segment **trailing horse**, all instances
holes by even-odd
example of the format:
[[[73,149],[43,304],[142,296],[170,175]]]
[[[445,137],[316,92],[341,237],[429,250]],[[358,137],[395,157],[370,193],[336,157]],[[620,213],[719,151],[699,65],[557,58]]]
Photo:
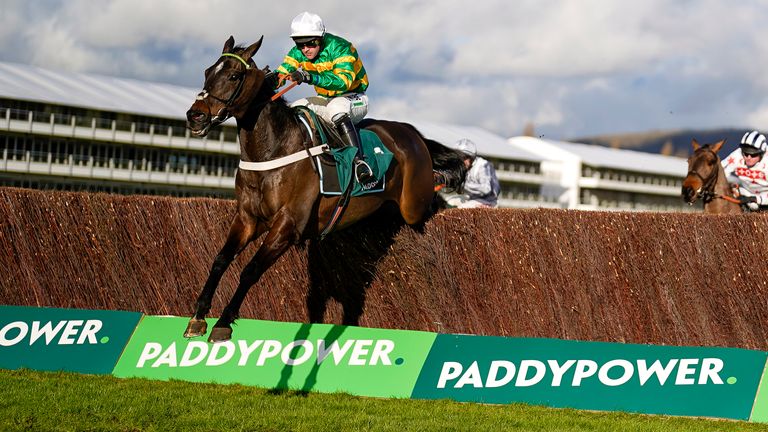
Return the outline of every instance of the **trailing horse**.
[[[210,333],[209,342],[225,341],[231,338],[233,323],[248,291],[271,265],[291,246],[307,239],[317,239],[329,225],[342,229],[370,215],[388,201],[395,202],[405,222],[412,225],[422,223],[430,216],[434,195],[433,162],[440,159],[439,176],[459,184],[466,174],[460,153],[426,140],[413,126],[404,123],[369,119],[360,124],[363,128],[376,134],[382,143],[394,156],[386,172],[386,185],[382,192],[352,197],[340,213],[340,197],[322,195],[312,156],[326,152],[327,147],[308,143],[307,130],[302,121],[282,97],[276,97],[270,74],[256,66],[253,57],[261,45],[263,38],[246,48],[236,46],[232,36],[225,43],[221,56],[205,72],[204,87],[187,113],[188,127],[194,135],[202,137],[213,127],[233,116],[237,123],[241,153],[241,164],[236,176],[236,190],[237,210],[225,243],[215,258],[207,280],[196,302],[196,310],[185,331],[185,337],[201,336],[207,332],[206,316],[210,310],[213,296],[223,274],[233,260],[250,242],[264,235],[262,243],[255,254],[242,271],[237,289]]]
[[[681,192],[684,200],[692,205],[700,197],[704,203],[704,212],[709,214],[738,213],[743,212],[738,200],[734,197],[725,175],[720,159],[717,154],[725,142],[725,139],[712,144],[701,145],[693,138],[692,145],[694,152],[688,159],[688,172],[683,182]]]

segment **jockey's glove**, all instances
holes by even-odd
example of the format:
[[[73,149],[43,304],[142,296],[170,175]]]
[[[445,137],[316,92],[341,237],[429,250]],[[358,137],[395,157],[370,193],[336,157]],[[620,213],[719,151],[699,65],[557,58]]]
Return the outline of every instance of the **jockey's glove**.
[[[741,205],[746,205],[750,203],[757,203],[757,198],[754,196],[750,196],[740,195],[738,198]]]
[[[290,76],[291,80],[299,84],[303,83],[307,83],[312,84],[313,80],[311,75],[306,71],[302,69],[298,69],[295,71],[291,72]]]

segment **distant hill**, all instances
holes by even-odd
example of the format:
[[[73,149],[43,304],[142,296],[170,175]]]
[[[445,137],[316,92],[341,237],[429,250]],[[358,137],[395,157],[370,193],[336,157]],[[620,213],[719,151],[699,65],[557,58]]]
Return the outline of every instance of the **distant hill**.
[[[617,148],[682,157],[687,158],[692,151],[691,142],[694,137],[700,144],[713,143],[724,138],[728,141],[719,153],[721,157],[736,149],[746,129],[717,129],[715,130],[688,130],[654,131],[638,133],[620,134],[578,138],[567,141]]]

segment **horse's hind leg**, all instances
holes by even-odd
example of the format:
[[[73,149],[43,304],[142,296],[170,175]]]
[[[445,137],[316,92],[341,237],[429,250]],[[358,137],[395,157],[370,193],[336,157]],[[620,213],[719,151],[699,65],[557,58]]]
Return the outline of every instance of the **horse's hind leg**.
[[[224,245],[215,258],[207,280],[196,302],[196,312],[189,322],[183,337],[193,337],[205,335],[207,328],[205,317],[210,310],[213,296],[219,284],[221,278],[223,274],[240,251],[254,238],[255,228],[255,224],[251,221],[245,221],[238,214],[231,225],[227,239]]]
[[[229,303],[224,309],[219,319],[212,330],[208,342],[218,342],[230,340],[232,332],[231,325],[238,316],[241,305],[248,291],[260,278],[267,269],[292,245],[297,241],[298,236],[293,219],[289,216],[284,215],[277,220],[273,224],[258,250],[254,256],[242,271],[238,288]]]
[[[401,214],[407,224],[412,225],[422,222],[427,218],[430,213],[433,200],[434,192],[433,179],[431,169],[424,169],[418,166],[418,161],[411,160],[403,166],[403,185],[401,194],[398,201]]]

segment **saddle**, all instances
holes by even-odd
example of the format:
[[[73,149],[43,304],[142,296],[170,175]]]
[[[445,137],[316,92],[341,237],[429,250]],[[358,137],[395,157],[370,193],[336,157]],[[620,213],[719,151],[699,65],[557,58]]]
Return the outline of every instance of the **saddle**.
[[[355,180],[352,163],[357,151],[354,147],[345,146],[344,142],[333,125],[320,118],[311,110],[302,106],[294,108],[299,119],[306,127],[309,137],[309,142],[313,145],[329,144],[330,152],[323,153],[315,157],[315,166],[319,176],[321,194],[330,196],[343,194],[347,186],[351,186],[351,196],[359,196],[383,191],[386,185],[385,174],[393,158],[392,152],[384,146],[379,137],[373,132],[363,129],[355,131],[359,134],[363,155],[373,172],[375,180],[362,185]]]

